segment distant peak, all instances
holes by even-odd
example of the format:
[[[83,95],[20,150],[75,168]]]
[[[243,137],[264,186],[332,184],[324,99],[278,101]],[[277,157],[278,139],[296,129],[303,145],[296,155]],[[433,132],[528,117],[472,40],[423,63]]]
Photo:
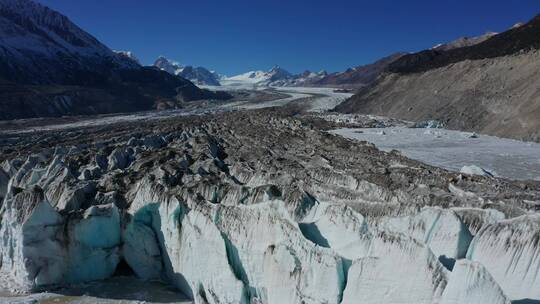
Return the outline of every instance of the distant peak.
[[[130,51],[114,50],[112,51],[114,52],[121,57],[131,61],[133,63],[138,64],[136,65],[141,65],[140,61],[139,60],[135,55],[134,53]]]
[[[521,22],[519,22],[515,24],[511,27],[511,29],[515,29],[523,26],[525,24]]]
[[[282,69],[279,65],[275,64],[271,69],[270,71],[275,71],[282,70]]]

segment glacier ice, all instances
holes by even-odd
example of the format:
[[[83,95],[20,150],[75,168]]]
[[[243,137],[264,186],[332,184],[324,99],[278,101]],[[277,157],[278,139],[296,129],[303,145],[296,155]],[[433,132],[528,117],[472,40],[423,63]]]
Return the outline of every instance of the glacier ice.
[[[506,218],[505,214],[500,211],[493,209],[484,209],[468,207],[455,207],[451,208],[457,215],[460,219],[467,227],[473,236],[477,234],[480,230],[488,225],[493,224]]]
[[[113,205],[104,205],[100,206],[93,206],[86,210],[81,218],[70,219],[68,223],[68,268],[65,275],[66,281],[75,283],[103,279],[110,277],[114,272],[120,260],[121,230],[120,219],[118,208]]]
[[[225,236],[235,256],[236,265],[241,271],[244,283],[249,287],[250,296],[258,298],[264,303],[283,303],[286,296],[286,303],[299,303],[303,301],[307,303],[339,303],[345,281],[344,271],[341,258],[331,249],[320,247],[304,238],[297,224],[292,219],[284,205],[283,201],[276,200],[249,206],[222,206],[217,213],[217,226]],[[320,288],[322,283],[326,288]]]
[[[468,166],[463,166],[460,170],[461,173],[471,175],[477,175],[489,177],[493,177],[495,175],[485,169],[475,165],[470,165]]]
[[[528,214],[516,218],[500,221],[487,226],[478,233],[473,240],[467,253],[467,259],[481,263],[494,278],[511,300],[526,299],[540,299],[540,214]]]
[[[167,134],[152,132],[129,133],[96,142],[94,151],[84,144],[49,150],[27,157],[2,162],[0,173],[1,218],[0,235],[0,283],[21,291],[45,289],[107,278],[119,274],[126,263],[138,278],[151,281],[163,281],[176,287],[197,303],[447,303],[504,303],[525,298],[540,299],[536,278],[539,261],[537,243],[540,221],[526,200],[537,200],[530,183],[519,184],[499,179],[472,178],[421,165],[391,153],[380,159],[374,147],[365,148],[366,158],[358,159],[349,142],[339,142],[329,134],[322,136],[320,150],[291,143],[289,155],[271,145],[256,146],[263,138],[242,135],[243,129],[224,129],[225,139],[212,136],[212,130],[187,127]],[[263,123],[276,124],[293,141],[295,136],[317,138],[316,132],[303,133],[301,122],[273,117]],[[347,152],[335,156],[336,145],[343,146]],[[506,197],[510,190],[518,195]]]
[[[308,244],[301,246],[281,243],[277,245],[270,245],[264,253],[263,276],[261,297],[264,303],[340,303],[342,290],[346,283],[346,274],[342,259],[337,256],[330,250]]]
[[[53,285],[62,282],[63,277],[66,267],[65,263],[67,256],[63,246],[57,239],[63,229],[63,217],[45,200],[43,192],[39,189],[35,188],[31,190],[24,191],[6,199],[2,207],[2,225],[0,229],[0,235],[2,235],[2,245],[1,276],[9,278],[8,282],[10,288],[18,290],[28,290],[40,286]]]
[[[320,246],[332,248],[341,256],[349,260],[353,260],[368,255],[371,241],[371,235],[369,231],[367,222],[362,215],[356,212],[346,205],[322,203],[318,203],[299,224],[302,233],[309,239]]]
[[[347,286],[345,290],[342,303],[346,304],[353,303],[404,303],[427,303],[437,303],[447,283],[447,270],[440,264],[438,259],[431,251],[429,247],[414,239],[403,235],[380,232],[373,240],[370,256],[356,260],[352,264],[348,272]]]
[[[469,244],[472,239],[472,235],[468,229],[453,210],[434,207],[425,207],[417,214],[412,216],[392,217],[381,219],[378,228],[389,232],[406,234],[428,245],[433,252],[438,257],[444,257],[452,259],[464,258],[466,254]]]
[[[197,206],[198,209],[192,209],[175,198],[159,194],[160,185],[143,185],[140,187],[129,212],[133,214],[133,220],[126,230],[125,245],[127,262],[139,276],[147,279],[158,278],[164,276],[188,296],[202,303],[247,303],[247,294],[242,283],[235,275],[229,264],[225,242],[213,221],[216,211],[210,206]],[[144,234],[133,235],[142,230]]]
[[[457,261],[451,274],[450,273],[448,284],[443,293],[440,304],[486,303],[487,304],[510,304],[510,300],[506,296],[500,287],[487,270],[479,263],[462,259]]]

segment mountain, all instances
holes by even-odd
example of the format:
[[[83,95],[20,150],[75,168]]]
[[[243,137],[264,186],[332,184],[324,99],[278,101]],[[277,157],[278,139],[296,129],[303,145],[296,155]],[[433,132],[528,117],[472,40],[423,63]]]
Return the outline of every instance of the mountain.
[[[303,86],[308,87],[334,87],[359,88],[370,84],[393,62],[405,54],[403,53],[396,53],[370,64],[364,65],[349,69],[343,72],[333,73],[329,74],[325,71],[316,72],[306,71],[300,74],[293,75],[284,69],[276,65],[268,71],[252,71],[231,77],[225,78],[222,82],[229,84],[248,84],[260,86],[277,86],[281,87],[294,86],[299,87]]]
[[[180,73],[182,68],[183,68],[180,64],[174,61],[172,61],[162,56],[160,56],[155,61],[153,66],[154,66],[170,74],[176,75],[176,74]]]
[[[115,51],[117,50],[113,51],[118,55],[122,57],[126,60],[132,61],[132,63],[137,65],[141,65],[140,60],[136,57],[134,53],[130,51]]]
[[[310,85],[316,83],[320,80],[326,77],[329,74],[323,70],[319,72],[312,72],[307,70],[300,74],[290,76],[292,77],[272,82],[272,85],[277,86],[312,86]]]
[[[73,23],[65,16],[47,7],[29,0],[0,0],[0,119],[7,119],[105,113],[124,111],[138,111],[158,108],[181,107],[183,102],[201,99],[226,98],[227,94],[201,90],[185,79],[173,76],[153,68],[143,67],[126,52],[116,53]]]
[[[138,65],[111,50],[74,24],[66,17],[40,4],[27,0],[0,0],[0,75],[4,80],[28,83],[70,83],[84,81],[77,76],[85,76],[89,78],[83,80],[91,83],[99,80],[91,78],[112,68],[127,69],[136,69]]]
[[[438,120],[450,128],[474,131],[500,136],[527,140],[540,141],[540,76],[540,15],[527,23],[493,36],[484,41],[474,45],[446,50],[431,49],[403,56],[389,65],[382,77],[336,108],[337,111],[348,113],[367,113],[395,117],[415,121]]]
[[[270,71],[252,71],[224,79],[228,83],[244,83],[262,86],[291,86],[322,87],[334,87],[359,88],[370,84],[393,62],[405,54],[403,53],[396,53],[370,64],[364,65],[349,69],[343,72],[333,73],[329,74],[325,71],[316,72],[306,71],[300,74],[294,75],[276,65]]]
[[[458,48],[466,47],[475,45],[485,41],[490,38],[498,34],[499,33],[493,32],[488,32],[483,35],[478,36],[474,37],[463,37],[447,43],[435,45],[431,50],[442,51],[446,51]]]
[[[311,85],[318,86],[334,86],[358,88],[371,84],[389,65],[404,55],[404,53],[396,53],[383,58],[373,63],[352,68],[340,73],[333,73],[316,81],[311,83]]]
[[[203,85],[220,86],[219,78],[221,77],[217,73],[209,71],[209,70],[203,67],[183,66],[177,62],[168,59],[162,56],[161,56],[154,62],[154,66],[162,70],[174,75],[180,76],[189,80],[199,85]]]
[[[226,77],[222,80],[230,84],[250,84],[264,86],[270,86],[275,85],[279,86],[294,78],[292,74],[277,65],[276,65],[268,71],[252,71],[242,74],[231,77]]]

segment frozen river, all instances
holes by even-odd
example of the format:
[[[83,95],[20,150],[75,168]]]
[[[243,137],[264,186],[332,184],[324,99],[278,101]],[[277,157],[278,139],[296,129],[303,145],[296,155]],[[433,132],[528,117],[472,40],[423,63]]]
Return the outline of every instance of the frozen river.
[[[540,180],[540,144],[483,135],[479,135],[475,138],[471,137],[472,133],[439,129],[421,129],[401,127],[384,128],[340,129],[331,132],[351,139],[362,140],[373,143],[380,149],[386,151],[397,150],[407,157],[432,165],[455,171],[459,171],[463,166],[476,165],[485,169],[496,176],[522,180]]]

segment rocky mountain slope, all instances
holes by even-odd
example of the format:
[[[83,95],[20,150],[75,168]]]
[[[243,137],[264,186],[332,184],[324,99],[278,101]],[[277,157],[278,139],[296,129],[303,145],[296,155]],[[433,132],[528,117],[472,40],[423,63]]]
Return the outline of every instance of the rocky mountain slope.
[[[174,61],[172,61],[162,56],[161,56],[155,61],[154,66],[162,70],[174,75],[180,76],[189,80],[199,85],[221,86],[219,81],[220,77],[217,73],[209,71],[209,70],[203,67],[184,66]]]
[[[349,69],[344,72],[332,73],[318,80],[309,83],[310,86],[326,86],[337,87],[356,88],[360,88],[370,84],[374,81],[384,72],[388,65],[405,55],[404,53],[396,53],[378,60],[373,63],[352,68]]]
[[[179,107],[184,102],[200,99],[223,98],[227,94],[218,94],[201,90],[188,81],[179,77],[172,77],[163,72],[150,68],[142,67],[135,61],[124,54],[114,52],[74,24],[65,16],[44,6],[29,0],[0,0],[0,87],[0,119],[104,113],[123,111],[137,111],[168,107]]]
[[[288,111],[267,110],[255,112],[237,112],[208,116],[181,117],[92,127],[1,136],[0,196],[3,200],[1,211],[0,282],[11,289],[32,290],[102,279],[115,275],[118,265],[129,268],[140,278],[166,280],[198,303],[381,303],[469,303],[502,303],[525,298],[540,299],[538,274],[540,221],[531,202],[540,201],[540,183],[518,182],[452,173],[409,160],[396,153],[382,153],[369,144],[352,142],[322,131],[335,125],[302,115],[293,119]]]
[[[500,136],[536,141],[540,141],[540,97],[538,72],[540,68],[540,17],[536,17],[528,23],[511,29],[472,46],[451,49],[446,51],[432,49],[404,56],[388,66],[387,73],[376,82],[336,108],[337,111],[379,114],[416,121],[431,120],[438,120],[450,128],[470,130]]]
[[[471,46],[481,43],[494,36],[499,33],[493,32],[487,32],[484,34],[479,36],[471,37],[463,37],[447,43],[439,44],[433,47],[432,50],[441,51],[448,51],[453,49]]]
[[[114,52],[125,59],[132,61],[134,64],[141,65],[141,64],[140,60],[136,57],[134,53],[130,51],[117,51],[115,50]]]

